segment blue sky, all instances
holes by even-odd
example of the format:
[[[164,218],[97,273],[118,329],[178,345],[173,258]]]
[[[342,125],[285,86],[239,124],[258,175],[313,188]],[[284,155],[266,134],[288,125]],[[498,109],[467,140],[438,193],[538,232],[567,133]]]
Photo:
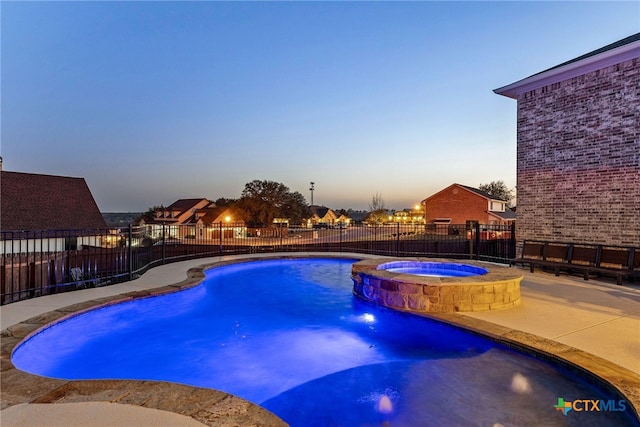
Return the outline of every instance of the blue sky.
[[[496,89],[640,31],[640,2],[35,2],[1,2],[1,147],[4,170],[85,177],[102,212],[136,211],[190,197],[239,197],[245,183],[257,179],[279,181],[310,199],[309,182],[315,181],[314,203],[336,208],[367,209],[373,195],[379,192],[389,208],[405,209],[454,182],[474,186],[500,179],[515,188],[516,102],[492,93]]]

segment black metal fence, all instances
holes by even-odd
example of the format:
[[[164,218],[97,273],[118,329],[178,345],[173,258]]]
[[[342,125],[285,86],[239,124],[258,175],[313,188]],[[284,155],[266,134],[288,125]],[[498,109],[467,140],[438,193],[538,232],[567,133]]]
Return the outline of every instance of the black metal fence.
[[[350,252],[402,257],[436,257],[483,260],[504,263],[515,256],[515,237],[513,225],[459,225],[411,224],[357,225],[314,228],[286,226],[257,229],[247,228],[244,224],[220,223],[212,227],[192,225],[175,226],[147,225],[113,229],[24,231],[0,231],[0,303],[4,304],[35,297],[90,287],[97,287],[132,280],[150,268],[162,264],[189,259],[224,255],[281,252]]]

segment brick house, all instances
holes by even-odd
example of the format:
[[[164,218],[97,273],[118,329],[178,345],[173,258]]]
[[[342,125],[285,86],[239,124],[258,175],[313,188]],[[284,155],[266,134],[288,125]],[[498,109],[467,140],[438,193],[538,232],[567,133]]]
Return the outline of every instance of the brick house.
[[[472,222],[481,224],[500,225],[510,224],[515,218],[515,214],[507,206],[507,201],[497,199],[486,193],[475,188],[455,183],[423,200],[422,203],[425,208],[425,223],[430,224],[467,224]]]
[[[556,241],[567,241],[616,245],[640,245],[640,89],[640,32],[614,43],[494,91],[498,94],[517,100],[517,237],[519,241],[535,238]]]

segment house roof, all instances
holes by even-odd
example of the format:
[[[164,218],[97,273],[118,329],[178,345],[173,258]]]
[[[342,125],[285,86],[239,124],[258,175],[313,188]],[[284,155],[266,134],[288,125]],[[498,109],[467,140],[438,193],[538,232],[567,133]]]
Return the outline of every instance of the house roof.
[[[507,202],[507,201],[497,198],[491,195],[476,188],[455,183],[435,193],[422,201],[423,202],[448,189],[454,186],[460,187],[465,189],[478,195],[489,200],[494,200],[498,201]]]
[[[62,229],[98,228],[106,228],[106,223],[84,179],[80,178],[16,172],[0,171],[0,229],[5,230],[39,230]]]
[[[505,210],[507,211],[501,212],[493,211],[489,211],[489,214],[493,215],[505,221],[514,220],[516,220],[516,213],[510,209]]]
[[[363,211],[348,211],[347,213],[349,218],[356,222],[360,222],[365,220],[369,214],[369,212]]]
[[[504,200],[503,200],[492,195],[486,192],[485,192],[473,187],[463,185],[459,185],[462,187],[466,188],[466,189],[475,193],[481,196],[491,200],[496,200],[506,202],[508,201]]]
[[[192,219],[193,215],[198,209],[211,208],[216,206],[215,203],[205,198],[194,199],[180,199],[168,206],[156,210],[156,216],[151,220],[146,222],[150,224],[163,224],[161,223],[178,224],[187,222]]]
[[[324,218],[331,209],[324,206],[312,205],[308,207],[312,215],[315,214],[320,218]]]
[[[635,58],[640,57],[640,32],[585,54],[506,86],[494,90],[495,93],[515,99],[517,99],[520,94],[543,86],[562,81]]]
[[[197,209],[195,214],[189,218],[190,219],[184,223],[196,223],[200,221],[205,224],[210,224],[219,222],[223,222],[225,216],[230,216],[233,223],[243,222],[235,210],[229,207],[208,207],[206,208]],[[197,219],[195,218],[197,213]]]
[[[165,210],[174,210],[182,212],[195,208],[200,202],[208,199],[200,198],[196,198],[192,199],[179,199],[164,209]],[[213,202],[208,201],[212,204]]]

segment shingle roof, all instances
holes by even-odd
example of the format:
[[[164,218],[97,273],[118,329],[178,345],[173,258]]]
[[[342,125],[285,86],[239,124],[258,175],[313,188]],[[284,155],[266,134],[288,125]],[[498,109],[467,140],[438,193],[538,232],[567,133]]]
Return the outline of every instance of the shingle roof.
[[[206,199],[201,198],[195,199],[179,199],[175,202],[170,205],[165,209],[170,210],[175,210],[184,211],[195,208],[195,206],[201,202]]]
[[[509,209],[503,212],[491,211],[490,210],[490,214],[494,215],[502,219],[503,220],[515,220],[516,216],[515,212]]]
[[[92,195],[84,179],[79,178],[4,171],[0,171],[0,229],[5,230],[39,230],[60,229],[105,228],[106,224]]]
[[[511,98],[516,99],[523,93],[547,85],[565,80],[626,61],[640,57],[640,32],[555,66],[503,87],[494,90],[495,93]]]
[[[476,188],[459,184],[458,185],[481,196],[491,200],[498,200],[506,202],[506,201],[491,195],[492,194],[487,193]]]
[[[233,208],[227,207],[209,207],[205,208],[201,208],[196,211],[199,220],[200,220],[205,224],[210,224],[223,221],[222,215],[227,215],[231,217],[233,223],[242,222],[239,215]],[[197,223],[198,220],[196,218],[193,214],[186,223]]]
[[[555,66],[535,74],[533,76],[544,73],[551,70],[591,57],[595,56],[608,51],[640,40],[640,32],[632,35],[600,48]]]
[[[329,212],[330,208],[324,206],[312,205],[308,207],[310,208],[309,209],[312,214],[316,214],[320,218],[322,218]]]

